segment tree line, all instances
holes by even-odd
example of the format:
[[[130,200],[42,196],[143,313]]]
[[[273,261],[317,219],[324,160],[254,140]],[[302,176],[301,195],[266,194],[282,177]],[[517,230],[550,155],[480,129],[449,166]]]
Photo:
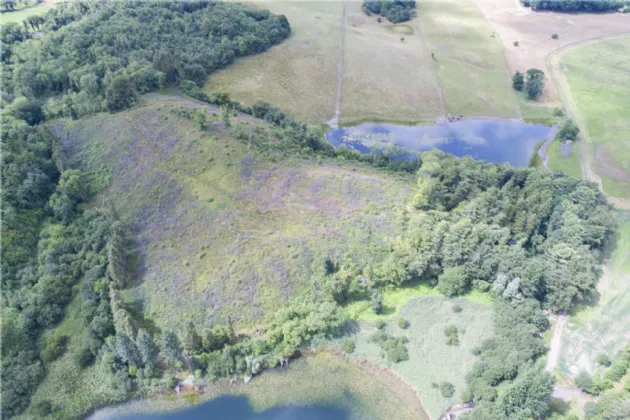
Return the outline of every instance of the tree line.
[[[398,23],[410,20],[416,16],[416,2],[413,0],[363,0],[362,9],[369,17],[373,14],[381,15],[393,23]]]
[[[615,11],[619,10],[626,6],[630,5],[630,1],[626,0],[520,0],[524,5],[537,10],[550,10],[564,12],[582,12],[597,13]]]

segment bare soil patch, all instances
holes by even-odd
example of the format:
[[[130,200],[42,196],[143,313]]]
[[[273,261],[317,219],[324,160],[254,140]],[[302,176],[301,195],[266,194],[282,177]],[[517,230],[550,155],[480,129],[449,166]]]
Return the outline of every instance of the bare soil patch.
[[[597,172],[607,176],[613,180],[630,182],[630,172],[619,166],[608,147],[605,145],[597,146],[595,160],[596,170]]]
[[[549,70],[546,64],[547,57],[555,50],[568,45],[592,38],[630,32],[630,20],[627,15],[615,13],[605,14],[568,14],[548,12],[536,12],[522,6],[519,0],[475,0],[475,1],[495,30],[496,35],[501,41],[505,50],[506,59],[511,72],[522,71],[532,68],[540,68],[549,76]],[[545,90],[539,102],[550,104],[557,104],[559,100],[558,94],[552,82],[548,79]],[[559,39],[550,38],[553,33],[559,34]],[[518,41],[519,45],[514,47],[514,41]]]

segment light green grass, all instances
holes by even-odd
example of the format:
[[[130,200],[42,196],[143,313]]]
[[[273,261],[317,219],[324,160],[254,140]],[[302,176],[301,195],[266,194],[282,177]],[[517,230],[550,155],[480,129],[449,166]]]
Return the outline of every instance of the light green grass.
[[[561,122],[561,118],[554,115],[554,108],[547,106],[545,106],[535,101],[528,100],[526,94],[523,92],[516,93],[518,100],[523,120],[528,123],[539,123],[551,126]]]
[[[618,212],[619,228],[611,243],[612,250],[598,287],[599,297],[595,305],[584,305],[576,307],[569,319],[568,329],[563,336],[563,346],[560,361],[560,368],[564,373],[576,375],[582,367],[587,369],[595,366],[595,360],[598,354],[603,352],[612,355],[630,341],[630,283],[628,279],[630,275],[630,212]]]
[[[625,36],[571,48],[560,56],[560,67],[567,69],[563,74],[570,88],[572,97],[587,128],[593,153],[594,170],[602,180],[604,190],[607,194],[618,197],[630,197],[630,119],[627,114],[630,107],[630,36]]]
[[[502,46],[498,38],[491,37],[493,30],[473,0],[429,0],[417,3],[420,26],[428,45],[429,53],[435,53],[435,65],[442,89],[447,112],[451,114],[462,114],[466,117],[477,116],[491,116],[507,118],[520,118],[520,113],[516,95],[511,86],[511,78],[506,63]]]
[[[559,170],[564,172],[569,176],[574,178],[581,179],[582,175],[578,148],[576,144],[573,144],[571,155],[567,158],[562,157],[561,150],[561,140],[557,137],[549,144],[547,149],[548,157],[548,168],[552,170]]]
[[[41,5],[28,7],[10,12],[5,12],[0,15],[0,25],[10,23],[21,23],[25,19],[30,16],[41,15],[45,14],[53,5],[49,4],[43,4]]]
[[[324,122],[333,117],[337,95],[337,67],[341,38],[340,32],[341,24],[342,2],[302,1],[256,1],[253,5],[287,17],[292,29],[291,37],[267,52],[254,56],[241,58],[227,68],[214,73],[209,79],[204,89],[207,92],[222,90],[230,92],[234,99],[251,105],[257,100],[262,100],[270,103],[293,115],[299,119],[314,123]]]
[[[133,299],[144,302],[146,317],[161,326],[179,327],[191,319],[202,325],[224,321],[228,315],[242,325],[256,323],[267,313],[306,291],[320,292],[325,259],[353,258],[359,265],[379,259],[387,252],[388,244],[403,228],[397,212],[414,193],[414,175],[399,175],[358,164],[288,158],[280,162],[257,153],[248,154],[245,142],[235,140],[223,127],[216,109],[207,106],[208,130],[202,132],[189,121],[168,112],[171,106],[202,106],[182,98],[154,96],[157,100],[147,99],[144,106],[116,114],[102,114],[70,123],[64,130],[59,123],[55,129],[65,131],[62,137],[73,143],[86,170],[98,172],[104,178],[111,177],[111,185],[96,201],[109,200],[124,221],[136,226],[135,237],[142,238],[133,252],[139,271],[130,292]],[[241,117],[243,125],[250,119]]]
[[[465,376],[478,358],[471,353],[472,349],[480,345],[482,341],[493,334],[492,307],[470,302],[464,299],[448,299],[437,296],[414,297],[397,312],[409,322],[410,326],[405,331],[398,327],[394,319],[390,320],[386,328],[391,336],[407,336],[410,341],[406,344],[409,354],[409,360],[389,366],[406,382],[415,388],[417,394],[421,397],[423,406],[431,418],[438,418],[446,408],[459,402],[459,395],[465,388]],[[360,330],[356,335],[356,344],[355,357],[366,357],[387,366],[390,363],[380,357],[381,350],[379,346],[369,341],[370,337],[376,330],[373,323],[362,321]],[[445,344],[444,328],[452,323],[460,329],[458,346],[449,346]],[[439,384],[444,381],[452,382],[456,389],[455,396],[445,399],[439,391],[431,386],[432,381]],[[459,305],[464,309],[459,314],[452,310],[454,303]],[[460,331],[465,327],[465,333]]]
[[[435,119],[443,114],[439,93],[439,88],[431,57],[427,50],[420,28],[421,23],[418,18],[400,25],[388,25],[385,20],[379,24],[376,16],[368,17],[361,8],[361,2],[351,0],[347,3],[348,11],[348,21],[344,49],[344,69],[341,108],[341,118],[344,124],[349,120],[366,119],[374,121],[391,119],[410,120]]]
[[[209,385],[198,399],[200,404],[219,395],[242,395],[248,397],[254,410],[260,412],[276,407],[291,405],[304,405],[317,404],[334,405],[352,410],[351,420],[368,419],[379,420],[398,419],[427,419],[422,414],[413,410],[407,399],[401,398],[397,392],[397,386],[391,387],[391,383],[384,383],[380,377],[329,353],[323,352],[313,356],[301,358],[292,362],[289,370],[281,372],[266,372],[256,377],[247,386],[241,383]],[[188,407],[190,403],[184,398],[160,398],[129,403],[120,407],[103,410],[101,414],[110,416],[136,413],[145,413],[171,411]]]
[[[54,329],[47,331],[45,335],[58,334],[66,335],[70,337],[67,351],[62,357],[46,366],[46,376],[32,396],[31,407],[41,401],[49,401],[56,411],[52,418],[66,419],[71,418],[81,418],[88,414],[94,407],[124,400],[126,396],[115,390],[111,374],[107,371],[108,367],[97,364],[83,370],[78,365],[75,360],[76,355],[80,349],[83,337],[87,332],[81,316],[81,307],[82,301],[80,296],[76,296],[66,309],[64,320]],[[38,420],[41,418],[28,411],[15,418],[22,420]]]

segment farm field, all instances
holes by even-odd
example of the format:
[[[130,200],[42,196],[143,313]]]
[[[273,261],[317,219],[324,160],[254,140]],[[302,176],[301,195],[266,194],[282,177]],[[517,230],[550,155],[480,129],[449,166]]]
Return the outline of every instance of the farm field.
[[[137,282],[131,289],[132,299],[143,302],[145,313],[161,325],[174,327],[190,320],[206,325],[212,321],[223,321],[228,314],[239,314],[238,323],[247,326],[306,289],[321,290],[317,280],[323,274],[325,258],[340,260],[349,252],[361,263],[386,252],[388,241],[396,236],[401,224],[396,213],[414,193],[413,175],[391,175],[366,166],[328,161],[285,159],[281,162],[248,153],[244,143],[233,138],[215,113],[217,109],[208,106],[209,130],[202,132],[188,120],[169,113],[171,107],[199,107],[200,103],[175,97],[152,97],[142,106],[117,114],[103,114],[53,127],[64,139],[66,149],[83,162],[87,170],[100,175],[104,185],[112,184],[100,199],[110,200],[120,217],[129,224],[137,240],[133,252]]]
[[[413,298],[398,310],[398,314],[410,322],[410,326],[404,330],[397,326],[395,320],[390,317],[386,329],[388,334],[395,337],[406,336],[410,340],[407,344],[410,359],[390,366],[403,380],[414,388],[421,399],[423,406],[431,418],[437,418],[450,406],[459,402],[459,395],[465,388],[465,376],[478,358],[472,354],[471,350],[479,345],[493,334],[492,307],[484,304],[474,303],[464,299],[448,299],[438,296],[425,296]],[[356,348],[353,357],[366,358],[386,365],[389,363],[380,357],[381,349],[377,344],[370,342],[370,336],[377,330],[375,323],[362,321],[356,337]],[[445,343],[444,327],[453,324],[460,330],[458,346],[450,346]],[[432,383],[440,383],[445,381],[452,383],[455,387],[455,394],[449,398],[443,397],[438,389],[433,387]],[[458,313],[452,310],[456,303],[464,309]]]
[[[477,116],[491,116],[507,118],[520,118],[519,108],[516,96],[511,87],[510,75],[506,65],[502,47],[500,41],[492,36],[493,30],[481,12],[472,0],[459,1],[434,1],[418,2],[419,23],[430,53],[435,53],[434,63],[443,93],[446,112],[457,115],[462,114],[466,117]]]
[[[267,9],[276,14],[284,14],[290,23],[292,31],[291,37],[263,54],[241,58],[226,69],[218,71],[208,78],[205,89],[207,92],[218,91],[228,91],[234,99],[250,105],[259,100],[268,102],[299,119],[313,123],[321,123],[330,119],[334,113],[337,96],[337,65],[340,51],[342,6],[342,2],[316,1],[262,1],[253,3],[254,6]]]
[[[591,168],[600,179],[605,193],[612,197],[630,198],[630,120],[627,112],[630,106],[630,35],[591,42],[564,51],[557,59],[557,64],[561,72],[558,77],[564,79],[571,98],[571,111],[582,131],[581,137],[584,141],[583,149],[588,151]]]
[[[619,226],[611,246],[612,250],[598,286],[599,298],[596,306],[579,306],[569,318],[568,329],[564,332],[559,367],[563,373],[575,375],[582,369],[593,372],[596,365],[595,361],[599,353],[605,353],[612,356],[630,340],[630,285],[628,281],[630,274],[630,212],[618,212]]]

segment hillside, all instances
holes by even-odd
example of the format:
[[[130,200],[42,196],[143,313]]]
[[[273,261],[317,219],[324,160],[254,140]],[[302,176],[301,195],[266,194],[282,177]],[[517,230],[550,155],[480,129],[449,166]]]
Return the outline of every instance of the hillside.
[[[396,212],[413,193],[412,177],[388,174],[363,165],[295,158],[279,160],[255,152],[231,135],[235,125],[227,129],[214,107],[178,97],[147,96],[140,106],[118,114],[100,114],[77,121],[54,122],[50,125],[61,138],[65,150],[78,165],[112,183],[95,199],[95,204],[111,203],[121,219],[130,225],[135,242],[132,298],[143,303],[146,314],[163,326],[181,325],[189,319],[206,325],[213,321],[224,321],[228,315],[246,325],[301,292],[320,289],[326,258],[340,263],[346,253],[351,253],[358,263],[364,263],[386,250],[387,244],[400,229]],[[188,109],[203,107],[208,118],[207,128],[201,131],[189,120],[168,112],[181,107]],[[243,125],[254,124],[250,117],[239,115],[238,119]]]

